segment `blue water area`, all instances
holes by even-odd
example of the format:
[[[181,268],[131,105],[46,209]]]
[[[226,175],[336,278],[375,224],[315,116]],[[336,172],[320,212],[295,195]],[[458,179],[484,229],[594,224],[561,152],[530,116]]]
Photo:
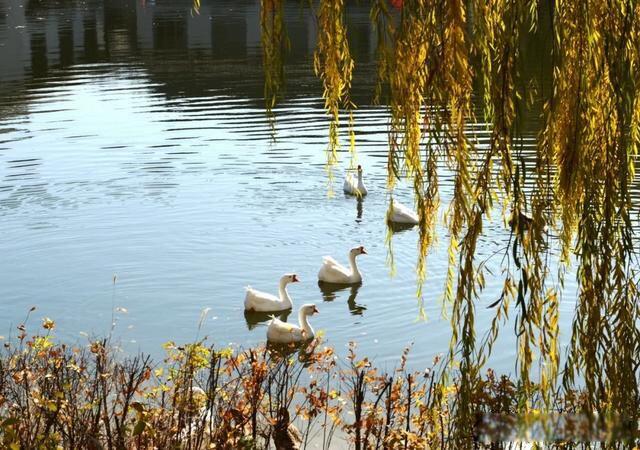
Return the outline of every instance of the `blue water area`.
[[[416,296],[417,229],[404,229],[391,236],[396,276],[391,276],[385,216],[390,199],[386,184],[389,116],[386,106],[373,106],[371,99],[375,80],[375,37],[365,4],[349,7],[348,25],[356,67],[354,89],[357,163],[363,166],[369,194],[363,201],[341,194],[344,171],[351,165],[345,119],[342,126],[340,161],[334,168],[336,195],[330,196],[325,164],[329,121],[323,109],[321,86],[312,69],[316,23],[298,2],[287,3],[286,14],[291,47],[286,63],[287,87],[285,97],[276,109],[273,130],[264,109],[259,3],[253,0],[203,2],[198,12],[189,2],[131,1],[47,2],[0,0],[0,333],[7,339],[35,304],[28,326],[33,329],[45,315],[57,320],[56,334],[63,340],[82,343],[89,337],[111,335],[125,353],[142,351],[161,356],[161,344],[170,340],[184,342],[205,336],[218,345],[248,346],[265,342],[266,318],[244,315],[245,285],[277,294],[278,279],[286,272],[297,272],[301,282],[288,288],[296,306],[313,301],[321,312],[311,322],[341,354],[351,340],[358,343],[358,352],[389,368],[397,363],[402,349],[413,344],[409,364],[416,368],[428,367],[435,356],[447,352],[452,328],[442,303],[448,255],[448,236],[441,220],[453,190],[453,173],[442,164],[440,183],[442,205],[436,243],[427,258],[427,275],[422,302],[426,319],[420,319],[420,301]],[[486,225],[476,259],[494,271],[477,303],[477,333],[485,334],[496,310],[486,308],[500,296],[503,278],[501,268],[510,237],[498,206]],[[330,255],[346,265],[348,249],[361,245],[369,252],[358,259],[364,278],[362,286],[332,291],[322,290],[316,281],[323,255]],[[513,371],[516,346],[512,323],[506,322],[490,365],[506,372]],[[561,305],[562,340],[566,343],[575,300],[573,277],[569,272]],[[400,181],[393,196],[407,205],[414,204],[411,185]],[[521,150],[523,159],[534,159],[535,122]],[[483,125],[466,130],[483,147],[489,138]],[[209,312],[198,329],[202,310]]]

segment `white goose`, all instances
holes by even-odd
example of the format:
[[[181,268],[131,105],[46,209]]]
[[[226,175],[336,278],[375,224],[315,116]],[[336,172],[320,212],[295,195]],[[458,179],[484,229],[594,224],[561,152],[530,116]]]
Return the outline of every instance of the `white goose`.
[[[367,195],[368,192],[363,182],[363,171],[361,165],[358,165],[357,170],[358,177],[356,182],[350,174],[347,174],[343,186],[343,190],[345,194],[353,195],[361,197]]]
[[[300,282],[296,274],[286,274],[281,277],[279,285],[279,297],[253,289],[249,286],[246,287],[246,295],[244,303],[245,310],[261,312],[274,311],[280,311],[292,308],[292,301],[286,288],[289,283]]]
[[[408,207],[395,200],[392,199],[388,213],[388,221],[393,223],[406,224],[417,225],[419,222],[419,218],[418,214]]]
[[[308,317],[318,313],[320,313],[314,304],[306,304],[300,307],[298,316],[299,320],[299,326],[287,323],[273,317],[267,328],[267,340],[274,343],[284,344],[301,342],[314,338],[314,331],[308,321]]]
[[[325,256],[323,259],[323,263],[318,274],[318,279],[323,282],[339,284],[352,284],[362,282],[362,276],[356,264],[356,257],[362,254],[368,254],[363,246],[350,249],[349,256],[350,264],[351,268],[350,269],[343,266],[330,256]]]

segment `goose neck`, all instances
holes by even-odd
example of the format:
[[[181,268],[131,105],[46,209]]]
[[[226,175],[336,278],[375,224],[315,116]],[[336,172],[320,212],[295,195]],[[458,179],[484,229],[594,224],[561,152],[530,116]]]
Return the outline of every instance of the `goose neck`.
[[[353,274],[358,278],[361,276],[357,265],[356,259],[357,255],[353,253],[350,253],[349,257],[351,269]]]
[[[308,321],[308,316],[303,310],[299,311],[299,318],[298,316],[300,327],[304,330],[307,337],[313,337],[314,335],[314,331]]]
[[[279,289],[279,293],[280,299],[284,303],[290,307],[291,307],[292,303],[292,301],[290,297],[287,288],[287,284],[288,284],[285,280],[281,280],[283,281],[280,281]]]
[[[362,176],[362,172],[358,173],[358,180],[357,187],[361,194],[366,194],[366,188],[364,184]]]

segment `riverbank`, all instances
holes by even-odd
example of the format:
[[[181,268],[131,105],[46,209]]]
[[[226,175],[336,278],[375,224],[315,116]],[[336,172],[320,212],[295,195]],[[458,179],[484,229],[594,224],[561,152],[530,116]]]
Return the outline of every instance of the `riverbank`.
[[[166,359],[157,362],[142,354],[123,358],[117,356],[116,346],[107,339],[91,340],[85,345],[70,346],[56,341],[54,336],[55,322],[45,318],[35,335],[20,324],[17,337],[4,341],[0,363],[0,435],[3,448],[192,448],[404,448],[450,448],[450,439],[460,431],[458,379],[443,361],[435,360],[432,368],[419,373],[406,370],[409,349],[399,356],[397,369],[383,373],[375,367],[375,362],[357,355],[355,344],[351,346],[345,359],[338,358],[333,349],[316,340],[304,347],[260,347],[237,351],[200,341],[183,345],[165,343]],[[525,410],[517,403],[523,392],[514,382],[489,370],[475,382],[471,409],[474,413],[465,441],[473,448],[506,448],[515,438],[526,436],[539,440],[545,424],[561,412],[564,430],[552,429],[555,437],[566,431],[588,442],[593,438],[593,425],[579,418],[584,405],[579,391],[556,396],[550,416],[544,416],[538,408]],[[568,412],[575,418],[567,423]]]

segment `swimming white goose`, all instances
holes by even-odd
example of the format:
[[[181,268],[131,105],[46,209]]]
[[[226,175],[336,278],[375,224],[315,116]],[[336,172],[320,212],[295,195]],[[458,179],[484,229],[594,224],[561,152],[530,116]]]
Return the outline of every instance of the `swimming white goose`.
[[[368,254],[363,246],[350,249],[349,256],[350,264],[351,268],[349,269],[343,266],[330,256],[325,256],[323,259],[323,263],[318,274],[318,279],[323,282],[339,284],[350,284],[362,282],[362,276],[356,264],[356,257],[362,254]]]
[[[246,287],[246,295],[244,303],[245,310],[262,312],[271,311],[280,311],[292,308],[292,301],[286,288],[289,283],[300,282],[296,274],[286,274],[281,277],[279,285],[279,297],[253,289],[249,286]]]
[[[314,304],[306,304],[300,307],[298,316],[299,322],[298,326],[284,322],[273,316],[267,328],[267,340],[271,342],[284,344],[301,342],[314,338],[314,331],[308,321],[308,317],[318,313],[320,313]]]
[[[395,223],[417,225],[419,222],[419,218],[418,214],[408,207],[400,203],[399,201],[392,199],[390,205],[389,211],[387,216],[389,221]]]
[[[368,192],[363,182],[363,171],[361,165],[358,165],[357,170],[358,177],[355,181],[351,175],[352,174],[347,174],[343,186],[343,190],[345,194],[353,195],[361,197],[367,195]]]

